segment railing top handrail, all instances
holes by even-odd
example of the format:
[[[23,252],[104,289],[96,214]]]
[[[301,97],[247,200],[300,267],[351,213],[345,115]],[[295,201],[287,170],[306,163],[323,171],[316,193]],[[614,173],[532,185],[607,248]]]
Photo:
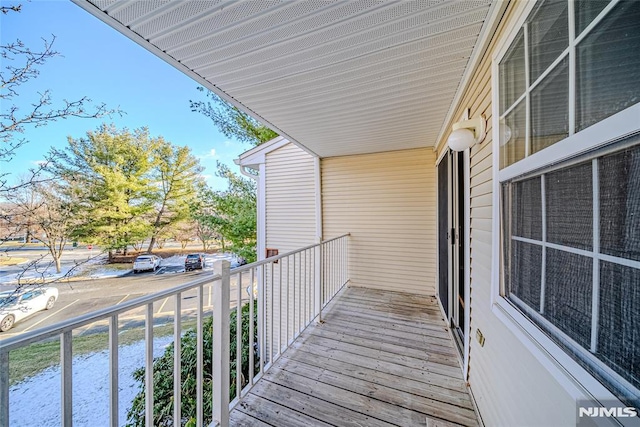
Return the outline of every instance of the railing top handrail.
[[[33,331],[27,332],[21,335],[13,337],[0,341],[0,353],[13,350],[60,334],[80,327],[145,305],[195,288],[206,283],[222,279],[220,274],[214,274],[180,285],[148,295],[139,297],[115,306],[105,308],[70,319]]]
[[[350,233],[345,233],[345,234],[329,239],[323,241],[319,243],[314,244],[301,248],[283,254],[263,259],[265,260],[258,261],[235,268],[231,270],[232,274],[242,273],[243,272],[281,259],[322,245],[345,237],[350,236]]]

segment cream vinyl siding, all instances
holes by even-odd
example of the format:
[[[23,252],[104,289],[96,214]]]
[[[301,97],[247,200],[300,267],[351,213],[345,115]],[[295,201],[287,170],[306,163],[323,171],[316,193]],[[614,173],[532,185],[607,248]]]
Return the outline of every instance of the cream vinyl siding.
[[[434,162],[436,156],[430,148],[321,159],[323,214],[323,234],[325,239],[337,236],[347,232],[351,233],[350,242],[350,285],[431,295],[435,295],[436,243],[436,195]]]
[[[265,163],[266,247],[278,249],[281,255],[316,243],[316,227],[314,158],[295,145],[290,143],[266,154]],[[279,333],[282,346],[300,329],[300,308],[307,310],[312,302],[313,291],[311,275],[313,260],[307,253],[304,259],[299,256],[284,258],[274,267],[273,272],[269,269],[265,272],[267,313],[266,319],[268,336],[273,335],[277,343]],[[277,322],[272,322],[280,316],[282,322],[279,327]],[[277,346],[271,350],[277,354]],[[300,273],[301,265],[304,273]]]
[[[278,249],[280,254],[301,248],[315,243],[316,227],[314,169],[314,161],[313,157],[290,142],[289,144],[266,154],[266,247]]]
[[[470,322],[469,384],[485,426],[575,426],[576,402],[553,376],[531,352],[530,343],[525,343],[513,334],[503,321],[497,318],[491,308],[492,264],[492,233],[499,230],[492,230],[492,141],[491,60],[496,43],[503,35],[503,28],[513,17],[513,3],[507,9],[486,53],[457,109],[454,120],[462,115],[464,108],[471,108],[471,118],[483,113],[487,119],[487,137],[484,142],[471,148],[470,155],[470,227],[470,287],[471,313]],[[486,340],[483,348],[476,339],[476,329],[482,330]],[[448,134],[438,147],[442,152]]]

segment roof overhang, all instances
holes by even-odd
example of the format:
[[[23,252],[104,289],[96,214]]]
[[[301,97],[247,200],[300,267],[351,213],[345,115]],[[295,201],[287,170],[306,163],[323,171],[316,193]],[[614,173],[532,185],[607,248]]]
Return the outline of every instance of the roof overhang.
[[[433,0],[411,1],[361,0],[341,2],[315,0],[301,1],[257,0],[252,1],[72,0],[77,4],[188,75],[199,83],[271,127],[286,138],[320,157],[325,157],[434,146],[450,118],[454,102],[480,48],[480,42],[496,9],[497,0]]]

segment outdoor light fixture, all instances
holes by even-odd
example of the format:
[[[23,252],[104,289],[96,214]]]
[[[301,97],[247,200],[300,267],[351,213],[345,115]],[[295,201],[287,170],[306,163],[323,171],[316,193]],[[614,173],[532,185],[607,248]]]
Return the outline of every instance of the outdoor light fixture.
[[[448,138],[447,142],[451,150],[458,152],[463,151],[484,140],[486,133],[486,121],[484,115],[481,115],[473,119],[469,119],[469,110],[467,109],[464,115],[463,120],[455,123],[451,126],[453,131]]]

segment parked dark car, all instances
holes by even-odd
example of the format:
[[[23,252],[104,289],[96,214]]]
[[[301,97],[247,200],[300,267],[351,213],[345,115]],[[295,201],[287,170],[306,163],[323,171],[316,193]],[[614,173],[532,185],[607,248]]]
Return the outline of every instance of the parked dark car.
[[[185,260],[185,271],[189,271],[197,269],[203,269],[205,261],[204,254],[196,253],[188,254]]]

